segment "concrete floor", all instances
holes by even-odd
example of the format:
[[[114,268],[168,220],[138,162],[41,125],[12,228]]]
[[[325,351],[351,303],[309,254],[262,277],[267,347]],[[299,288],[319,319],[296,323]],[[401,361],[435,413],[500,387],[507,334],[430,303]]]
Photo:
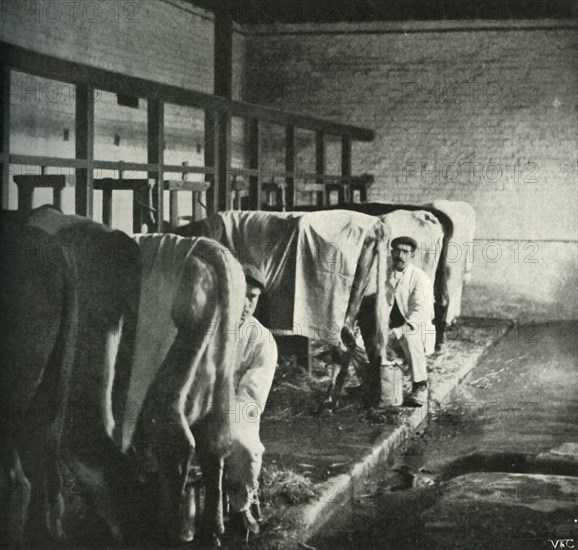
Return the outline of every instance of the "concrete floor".
[[[437,410],[422,433],[398,453],[395,468],[385,467],[378,471],[357,503],[310,543],[317,549],[404,548],[452,549],[551,548],[561,539],[578,539],[578,476],[577,448],[578,444],[578,394],[577,323],[569,322],[536,325],[511,332],[490,350],[470,376]],[[553,454],[540,461],[553,448]]]

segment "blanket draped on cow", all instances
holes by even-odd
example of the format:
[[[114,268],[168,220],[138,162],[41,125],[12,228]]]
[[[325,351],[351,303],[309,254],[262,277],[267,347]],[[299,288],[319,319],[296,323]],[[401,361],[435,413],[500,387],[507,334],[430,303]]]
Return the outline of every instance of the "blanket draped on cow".
[[[240,265],[225,256],[225,249],[205,239],[182,238],[175,235],[152,235],[135,236],[141,250],[142,266],[141,297],[130,380],[124,416],[122,446],[126,449],[130,444],[147,393],[157,376],[162,376],[162,367],[179,330],[191,330],[191,340],[201,340],[200,348],[192,360],[192,364],[184,367],[185,374],[178,392],[178,401],[171,405],[180,414],[184,432],[194,441],[187,425],[204,416],[217,404],[228,407],[228,400],[223,401],[215,394],[224,388],[230,390],[232,401],[233,375],[234,332],[227,332],[219,323],[233,324],[240,317],[244,295],[244,286],[240,296],[230,296],[231,283],[245,285]],[[220,285],[220,300],[214,304],[196,303],[199,298],[194,292],[195,277],[191,275],[191,264],[199,259],[214,269]],[[190,324],[196,313],[210,311],[210,317],[198,325]],[[176,383],[171,379],[156,381],[161,387]],[[190,388],[194,388],[194,399],[188,401]],[[221,338],[212,338],[217,333]]]
[[[228,211],[209,218],[198,224],[193,224],[198,233],[218,240],[232,251],[241,263],[249,263],[258,266],[265,274],[267,281],[266,297],[270,316],[266,323],[268,327],[278,333],[299,334],[310,338],[339,341],[341,327],[343,326],[356,271],[365,240],[381,222],[375,218],[350,211],[273,213],[269,212]],[[190,226],[186,226],[176,232],[184,235]]]

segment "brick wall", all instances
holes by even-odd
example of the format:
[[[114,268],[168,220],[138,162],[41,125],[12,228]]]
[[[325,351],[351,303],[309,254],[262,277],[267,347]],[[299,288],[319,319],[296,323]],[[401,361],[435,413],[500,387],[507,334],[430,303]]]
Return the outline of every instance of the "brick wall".
[[[94,0],[90,2],[70,2],[66,0],[1,0],[1,20],[0,39],[31,50],[133,76],[209,93],[213,92],[213,15],[182,0]],[[75,86],[12,72],[11,97],[11,153],[74,157],[74,130]],[[146,162],[146,101],[140,100],[138,109],[118,106],[116,95],[96,90],[95,119],[95,159]],[[204,160],[204,119],[202,111],[167,105],[165,111],[166,162],[177,165],[186,160],[192,165],[202,165]],[[238,27],[233,36],[233,94],[239,100],[244,88],[245,37]],[[113,226],[132,231],[131,193],[120,192],[113,202]],[[233,158],[236,163],[243,162],[245,153],[243,145],[244,125],[235,123],[233,141]],[[69,188],[64,191],[64,211],[74,212],[74,190]],[[16,208],[17,194],[12,182],[3,196],[10,208]],[[35,194],[34,206],[51,201],[50,191],[38,190]],[[37,167],[11,166],[13,174],[40,173]],[[180,214],[190,214],[190,196],[183,194]],[[95,192],[95,215],[100,217],[101,193]],[[94,177],[107,177],[115,174],[100,170]],[[71,186],[74,179],[73,170],[60,170],[69,176]]]
[[[253,28],[247,43],[247,99],[302,113],[375,129],[375,142],[355,145],[353,170],[373,174],[376,181],[370,192],[371,199],[392,202],[421,202],[442,198],[469,201],[476,209],[478,245],[475,250],[472,285],[465,292],[463,312],[467,315],[511,316],[523,319],[577,318],[576,292],[577,272],[576,262],[577,56],[575,24],[551,21],[506,22],[308,25]],[[312,138],[301,153],[309,159],[314,149]],[[498,246],[501,258],[493,259]]]
[[[464,314],[510,316],[526,319],[576,318],[576,103],[577,93],[575,28],[564,22],[449,23],[304,25],[236,30],[234,37],[234,97],[375,129],[376,141],[354,146],[354,172],[371,172],[376,178],[370,198],[398,202],[423,202],[438,197],[470,201],[478,212],[477,245],[472,283],[465,292]],[[213,91],[213,16],[181,0],[97,0],[89,2],[1,0],[0,39],[26,48],[123,73],[209,92]],[[70,86],[13,73],[11,135],[11,153],[74,156],[74,90]],[[146,107],[141,100],[138,110],[118,106],[114,95],[97,91],[95,158],[139,161],[146,159]],[[166,161],[203,164],[203,120],[201,112],[166,106]],[[282,161],[283,132],[273,126],[262,133],[263,161],[273,171]],[[313,132],[298,131],[298,167],[313,170]],[[130,199],[127,195],[115,202],[113,225],[130,230]],[[244,124],[234,120],[233,164],[244,164]],[[328,150],[328,172],[339,170],[339,148],[333,140]],[[17,205],[14,185],[3,191],[11,209]],[[73,189],[65,190],[65,211],[74,211]],[[51,200],[48,192],[36,192],[35,205]],[[38,170],[32,167],[12,166],[14,174]],[[94,210],[98,216],[101,201],[97,193]],[[496,262],[491,254],[498,247],[502,254]],[[189,199],[184,197],[182,213],[186,215]]]

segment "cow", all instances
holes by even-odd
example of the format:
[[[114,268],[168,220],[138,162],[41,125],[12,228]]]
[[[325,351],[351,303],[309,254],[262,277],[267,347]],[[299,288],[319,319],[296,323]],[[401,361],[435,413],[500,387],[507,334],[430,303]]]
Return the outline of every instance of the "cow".
[[[41,527],[41,518],[46,518],[45,530],[55,539],[62,539],[62,476],[59,459],[62,435],[64,426],[70,374],[74,355],[74,328],[76,324],[76,294],[71,271],[57,242],[41,230],[25,227],[7,214],[3,214],[1,228],[1,299],[2,319],[0,384],[2,417],[0,458],[3,502],[1,523],[2,545],[12,546],[22,543],[27,525],[34,524]],[[33,448],[32,459],[27,461],[21,456],[30,441]]]
[[[369,367],[361,372],[364,382],[366,404],[376,401],[379,384],[379,367],[384,356],[388,330],[386,314],[391,306],[386,303],[385,275],[388,258],[386,247],[389,240],[388,228],[378,219],[358,213],[342,211],[305,213],[243,212],[228,211],[172,230],[181,236],[203,236],[215,239],[226,246],[246,263],[257,265],[265,274],[268,282],[263,301],[269,304],[269,318],[265,325],[273,329],[297,329],[301,335],[321,340],[331,336],[331,343],[338,345],[342,342],[350,351],[355,349],[354,324],[362,310],[367,321],[359,324],[369,357]],[[282,320],[287,326],[278,326]],[[326,254],[318,253],[325,248]]]
[[[114,393],[126,385],[126,377],[116,373],[117,364],[122,358],[131,356],[136,324],[140,287],[140,252],[137,244],[126,233],[110,229],[85,217],[64,214],[53,207],[45,206],[31,212],[26,222],[27,226],[42,230],[52,236],[64,253],[68,265],[72,271],[77,294],[77,313],[74,331],[74,355],[68,387],[69,402],[62,444],[61,457],[67,467],[71,471],[115,539],[122,540],[133,528],[136,512],[131,505],[129,496],[136,490],[136,477],[131,474],[131,462],[114,443],[115,431],[115,404]],[[117,406],[116,414],[122,413]]]
[[[234,382],[236,338],[245,296],[245,279],[241,266],[221,244],[204,238],[187,238],[166,234],[151,234],[134,237],[140,248],[142,260],[142,289],[133,357],[128,369],[130,376],[126,400],[121,442],[124,450],[132,448],[141,459],[150,449],[157,461],[161,489],[159,507],[161,525],[171,540],[186,542],[195,538],[195,518],[193,513],[195,494],[187,484],[190,462],[195,450],[201,466],[206,497],[204,506],[201,537],[217,540],[224,531],[222,512],[222,480],[223,461],[231,446],[231,423],[234,419]]]
[[[469,257],[469,247],[474,245],[475,213],[472,207],[466,202],[442,200],[435,200],[431,203],[417,204],[374,203],[350,203],[322,208],[331,211],[344,209],[375,216],[382,216],[399,210],[414,211],[420,210],[428,212],[437,218],[443,229],[444,235],[434,282],[435,314],[434,323],[436,331],[436,350],[440,350],[444,344],[447,326],[455,322],[461,311],[461,300],[463,285],[467,283],[471,277],[471,261]],[[299,206],[304,211],[319,211],[319,206]]]
[[[145,525],[150,511],[142,499],[157,504],[154,495],[144,492],[137,480],[137,470],[128,449],[139,414],[134,412],[137,401],[146,397],[154,417],[153,429],[145,433],[151,437],[161,464],[161,505],[163,526],[174,538],[184,540],[176,518],[189,504],[190,489],[180,486],[195,444],[203,470],[206,489],[205,522],[209,532],[218,534],[223,531],[220,492],[223,456],[227,453],[232,409],[234,335],[217,327],[233,326],[241,315],[245,281],[241,268],[222,246],[204,239],[184,239],[174,236],[143,236],[135,241],[120,231],[114,231],[80,216],[66,216],[51,206],[32,211],[22,231],[44,235],[62,255],[77,297],[71,308],[77,317],[64,325],[72,332],[63,337],[72,354],[68,361],[67,377],[57,372],[53,378],[69,397],[61,444],[51,455],[63,460],[85,491],[115,539],[121,540],[152,531],[152,525]],[[151,268],[159,243],[180,241],[175,247],[184,255],[172,265],[176,293],[170,302],[154,285]],[[3,472],[20,474],[17,449],[12,436],[3,447]],[[14,385],[15,375],[11,370],[6,387],[19,405],[35,389]],[[153,367],[154,375],[142,395],[135,397],[132,386],[147,365]],[[151,338],[162,343],[163,353],[154,357],[145,352]],[[16,490],[26,494],[29,485],[23,474],[17,478]],[[55,308],[67,304],[56,291],[59,285],[52,284]],[[30,293],[20,293],[19,311],[26,311]],[[18,342],[7,342],[7,356],[18,351]],[[168,321],[158,326],[161,313],[169,313]],[[47,397],[66,403],[54,390]],[[159,308],[149,308],[155,295]],[[141,247],[146,268],[141,272]],[[25,264],[17,273],[27,273],[29,266]],[[26,278],[13,275],[12,280],[25,282]],[[23,515],[22,509],[14,508],[13,515]],[[144,288],[142,301],[140,297],[141,278]],[[3,292],[3,303],[11,297]],[[51,485],[60,490],[59,482]]]

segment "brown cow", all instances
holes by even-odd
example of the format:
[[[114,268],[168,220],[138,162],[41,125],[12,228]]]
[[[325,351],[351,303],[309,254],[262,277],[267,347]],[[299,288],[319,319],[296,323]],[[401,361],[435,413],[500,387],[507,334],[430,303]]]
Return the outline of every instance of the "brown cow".
[[[134,488],[130,462],[113,443],[112,437],[115,426],[113,410],[113,385],[119,352],[130,355],[134,335],[139,294],[140,268],[139,246],[127,235],[80,216],[65,215],[52,207],[42,207],[30,213],[27,223],[50,234],[60,246],[73,273],[77,294],[78,314],[75,328],[74,357],[70,378],[68,415],[63,438],[62,458],[86,492],[115,538],[122,539],[133,523],[132,510],[128,496]]]
[[[71,272],[57,242],[41,230],[27,227],[2,215],[1,254],[2,258],[1,285],[2,335],[0,342],[1,359],[0,382],[2,417],[0,454],[3,503],[1,517],[2,544],[17,545],[22,540],[27,525],[41,523],[41,519],[46,518],[48,531],[54,539],[62,539],[62,478],[59,459],[71,368],[74,354],[74,331],[76,323],[76,294]],[[28,460],[23,460],[22,452],[32,441],[32,452]],[[31,522],[27,521],[31,498],[33,504]],[[30,455],[28,447],[25,454]]]

